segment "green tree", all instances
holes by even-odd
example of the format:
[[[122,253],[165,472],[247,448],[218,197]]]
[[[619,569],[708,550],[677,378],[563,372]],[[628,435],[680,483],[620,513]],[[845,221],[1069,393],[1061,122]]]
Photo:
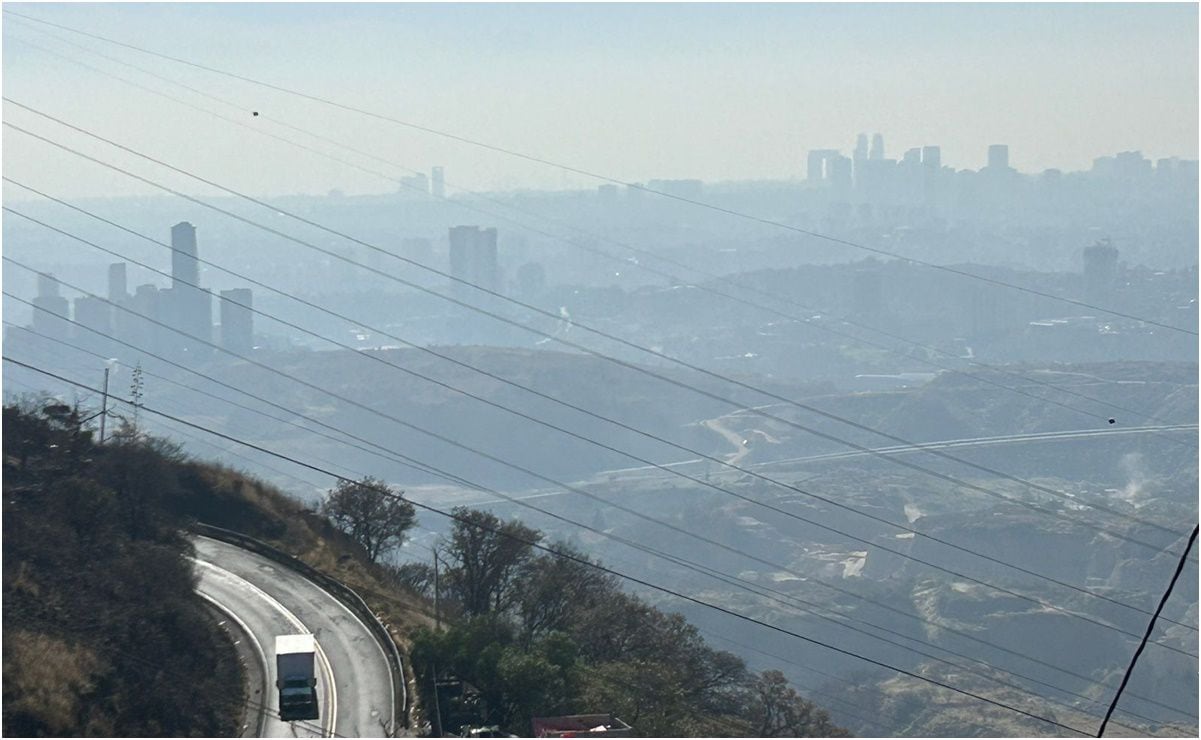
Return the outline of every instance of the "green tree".
[[[372,562],[378,562],[382,555],[399,547],[403,542],[407,532],[415,523],[415,510],[412,504],[402,498],[402,494],[378,479],[367,477],[360,481],[340,481],[321,505],[320,510],[335,526],[362,546]]]
[[[517,615],[524,640],[527,646],[535,639],[556,631],[567,632],[588,611],[619,593],[615,578],[587,564],[593,562],[585,553],[565,543],[557,543],[549,547],[553,553],[532,557],[521,572],[522,588],[517,603]]]
[[[780,671],[770,670],[762,673],[751,686],[750,718],[755,726],[755,734],[759,737],[848,737],[847,731],[833,724],[826,712],[801,697],[789,686],[786,678]]]
[[[490,513],[460,507],[453,510],[456,518],[445,552],[450,564],[446,574],[448,592],[458,603],[464,615],[468,617],[507,611],[513,604],[519,589],[519,574],[532,556],[532,544],[541,540],[541,533],[516,521],[504,522]]]

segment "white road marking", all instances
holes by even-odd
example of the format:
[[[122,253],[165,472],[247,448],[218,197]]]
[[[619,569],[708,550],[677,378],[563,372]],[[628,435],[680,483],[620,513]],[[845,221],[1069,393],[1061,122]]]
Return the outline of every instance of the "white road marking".
[[[395,685],[390,668],[388,672],[391,727],[390,729],[394,730],[397,724],[395,696]],[[362,621],[343,603],[338,599],[321,588],[321,593],[326,595],[356,623],[362,624]],[[372,643],[376,646],[384,660],[385,664],[390,665],[388,657],[383,648],[373,636]],[[370,629],[363,625],[367,630],[370,634]],[[219,542],[217,539],[212,541]]]
[[[249,627],[236,613],[233,609],[222,604],[211,596],[198,591],[197,594],[237,623],[248,637],[258,655],[265,677],[269,672],[266,654],[260,642]],[[257,702],[260,706],[259,714],[261,719],[267,707],[265,693]],[[259,729],[261,733],[262,725],[261,721]]]
[[[309,629],[289,610],[277,600],[258,587],[239,576],[219,566],[193,557],[193,563],[202,567],[221,572],[229,580],[240,582],[239,585],[255,592],[257,596],[277,610],[300,633],[310,633]],[[328,737],[336,736],[337,708],[337,698],[335,682],[331,664],[320,643],[315,641],[316,651],[326,677],[328,704]]]

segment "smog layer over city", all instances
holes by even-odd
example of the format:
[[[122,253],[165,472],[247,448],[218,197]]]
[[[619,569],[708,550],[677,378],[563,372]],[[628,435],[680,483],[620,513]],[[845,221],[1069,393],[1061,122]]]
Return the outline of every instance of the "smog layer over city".
[[[1198,10],[1196,4],[5,4],[3,8],[3,663],[5,735],[564,737],[575,736],[1198,736]]]

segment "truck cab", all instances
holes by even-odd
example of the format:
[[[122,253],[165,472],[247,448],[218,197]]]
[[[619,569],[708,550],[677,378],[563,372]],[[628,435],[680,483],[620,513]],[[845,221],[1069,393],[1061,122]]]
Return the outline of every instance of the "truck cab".
[[[279,694],[279,716],[284,721],[319,719],[319,710],[316,686],[315,663],[316,641],[312,634],[278,635],[275,642],[276,674],[276,684]]]

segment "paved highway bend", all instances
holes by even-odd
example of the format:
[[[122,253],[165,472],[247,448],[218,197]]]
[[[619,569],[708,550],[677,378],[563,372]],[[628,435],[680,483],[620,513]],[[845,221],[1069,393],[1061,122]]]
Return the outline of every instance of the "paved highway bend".
[[[260,737],[390,737],[404,723],[395,701],[396,692],[387,657],[372,632],[347,607],[312,581],[272,560],[236,546],[205,537],[195,537],[198,593],[235,623],[248,636],[263,671],[263,676],[249,675],[248,717],[257,718]],[[318,720],[287,722],[278,719],[278,695],[275,689],[274,640],[275,635],[312,632],[318,643],[318,684],[320,715]]]

